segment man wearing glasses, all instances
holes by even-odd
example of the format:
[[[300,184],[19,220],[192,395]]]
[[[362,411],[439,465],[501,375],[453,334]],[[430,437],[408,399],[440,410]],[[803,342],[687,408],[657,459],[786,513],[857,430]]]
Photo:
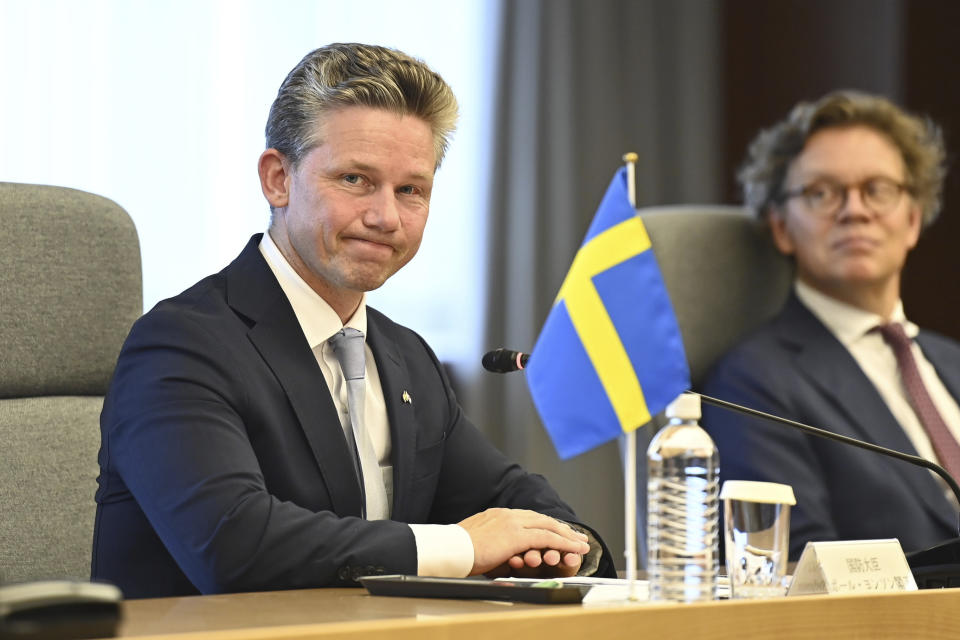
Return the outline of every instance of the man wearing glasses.
[[[960,474],[960,344],[920,329],[906,318],[900,296],[901,274],[908,254],[939,212],[945,153],[940,131],[933,123],[908,113],[882,98],[854,92],[834,92],[813,103],[799,103],[784,121],[756,136],[740,176],[747,205],[768,223],[776,248],[796,261],[795,289],[779,314],[727,354],[711,372],[704,393],[938,462],[956,477]],[[798,500],[791,514],[791,558],[796,560],[807,541],[898,538],[906,552],[928,547],[957,535],[957,504],[944,483],[927,470],[861,450],[705,406],[704,423],[721,451],[723,479],[763,480],[791,484]]]

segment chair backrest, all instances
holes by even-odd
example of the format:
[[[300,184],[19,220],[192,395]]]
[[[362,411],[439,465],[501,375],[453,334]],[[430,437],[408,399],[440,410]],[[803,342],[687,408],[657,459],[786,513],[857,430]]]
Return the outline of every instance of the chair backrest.
[[[789,292],[793,277],[792,262],[776,250],[765,227],[741,207],[710,205],[685,205],[639,209],[648,233],[681,330],[694,390],[699,388],[713,363],[742,336],[775,314],[783,304]],[[638,431],[636,435],[638,564],[646,566],[646,450],[656,431],[665,422],[662,415],[656,417],[647,427]]]
[[[99,442],[99,413],[119,350],[130,327],[143,310],[139,242],[132,220],[118,204],[100,196],[61,187],[0,183],[0,352],[0,583],[45,579],[89,579]]]
[[[680,327],[690,368],[693,387],[698,389],[711,364],[742,336],[776,313],[784,303],[791,286],[793,270],[791,261],[777,251],[769,237],[769,231],[743,208],[730,206],[701,206],[684,205],[640,209]]]

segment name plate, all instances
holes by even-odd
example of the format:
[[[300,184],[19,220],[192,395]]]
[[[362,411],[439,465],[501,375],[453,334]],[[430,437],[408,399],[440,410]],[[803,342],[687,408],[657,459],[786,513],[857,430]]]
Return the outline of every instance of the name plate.
[[[807,542],[797,565],[787,595],[896,592],[917,590],[917,586],[898,539],[878,540]]]

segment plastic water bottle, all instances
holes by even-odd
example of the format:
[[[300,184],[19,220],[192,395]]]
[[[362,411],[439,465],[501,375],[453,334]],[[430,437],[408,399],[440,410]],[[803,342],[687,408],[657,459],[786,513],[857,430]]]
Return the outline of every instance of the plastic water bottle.
[[[697,423],[701,415],[699,395],[683,394],[665,410],[669,421],[656,435],[647,450],[648,478],[648,558],[647,567],[651,600],[678,602],[693,602],[715,599],[717,590],[719,544],[718,531],[719,457],[714,441]]]

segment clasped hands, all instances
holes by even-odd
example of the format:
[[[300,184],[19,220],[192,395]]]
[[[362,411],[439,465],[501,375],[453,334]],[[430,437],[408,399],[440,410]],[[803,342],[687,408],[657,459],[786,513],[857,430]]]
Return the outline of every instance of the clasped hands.
[[[530,577],[566,577],[575,575],[580,567],[583,555],[589,552],[588,538],[565,523],[545,515],[529,510],[494,508],[476,514],[458,523],[470,535],[474,549],[474,563],[470,575]]]

